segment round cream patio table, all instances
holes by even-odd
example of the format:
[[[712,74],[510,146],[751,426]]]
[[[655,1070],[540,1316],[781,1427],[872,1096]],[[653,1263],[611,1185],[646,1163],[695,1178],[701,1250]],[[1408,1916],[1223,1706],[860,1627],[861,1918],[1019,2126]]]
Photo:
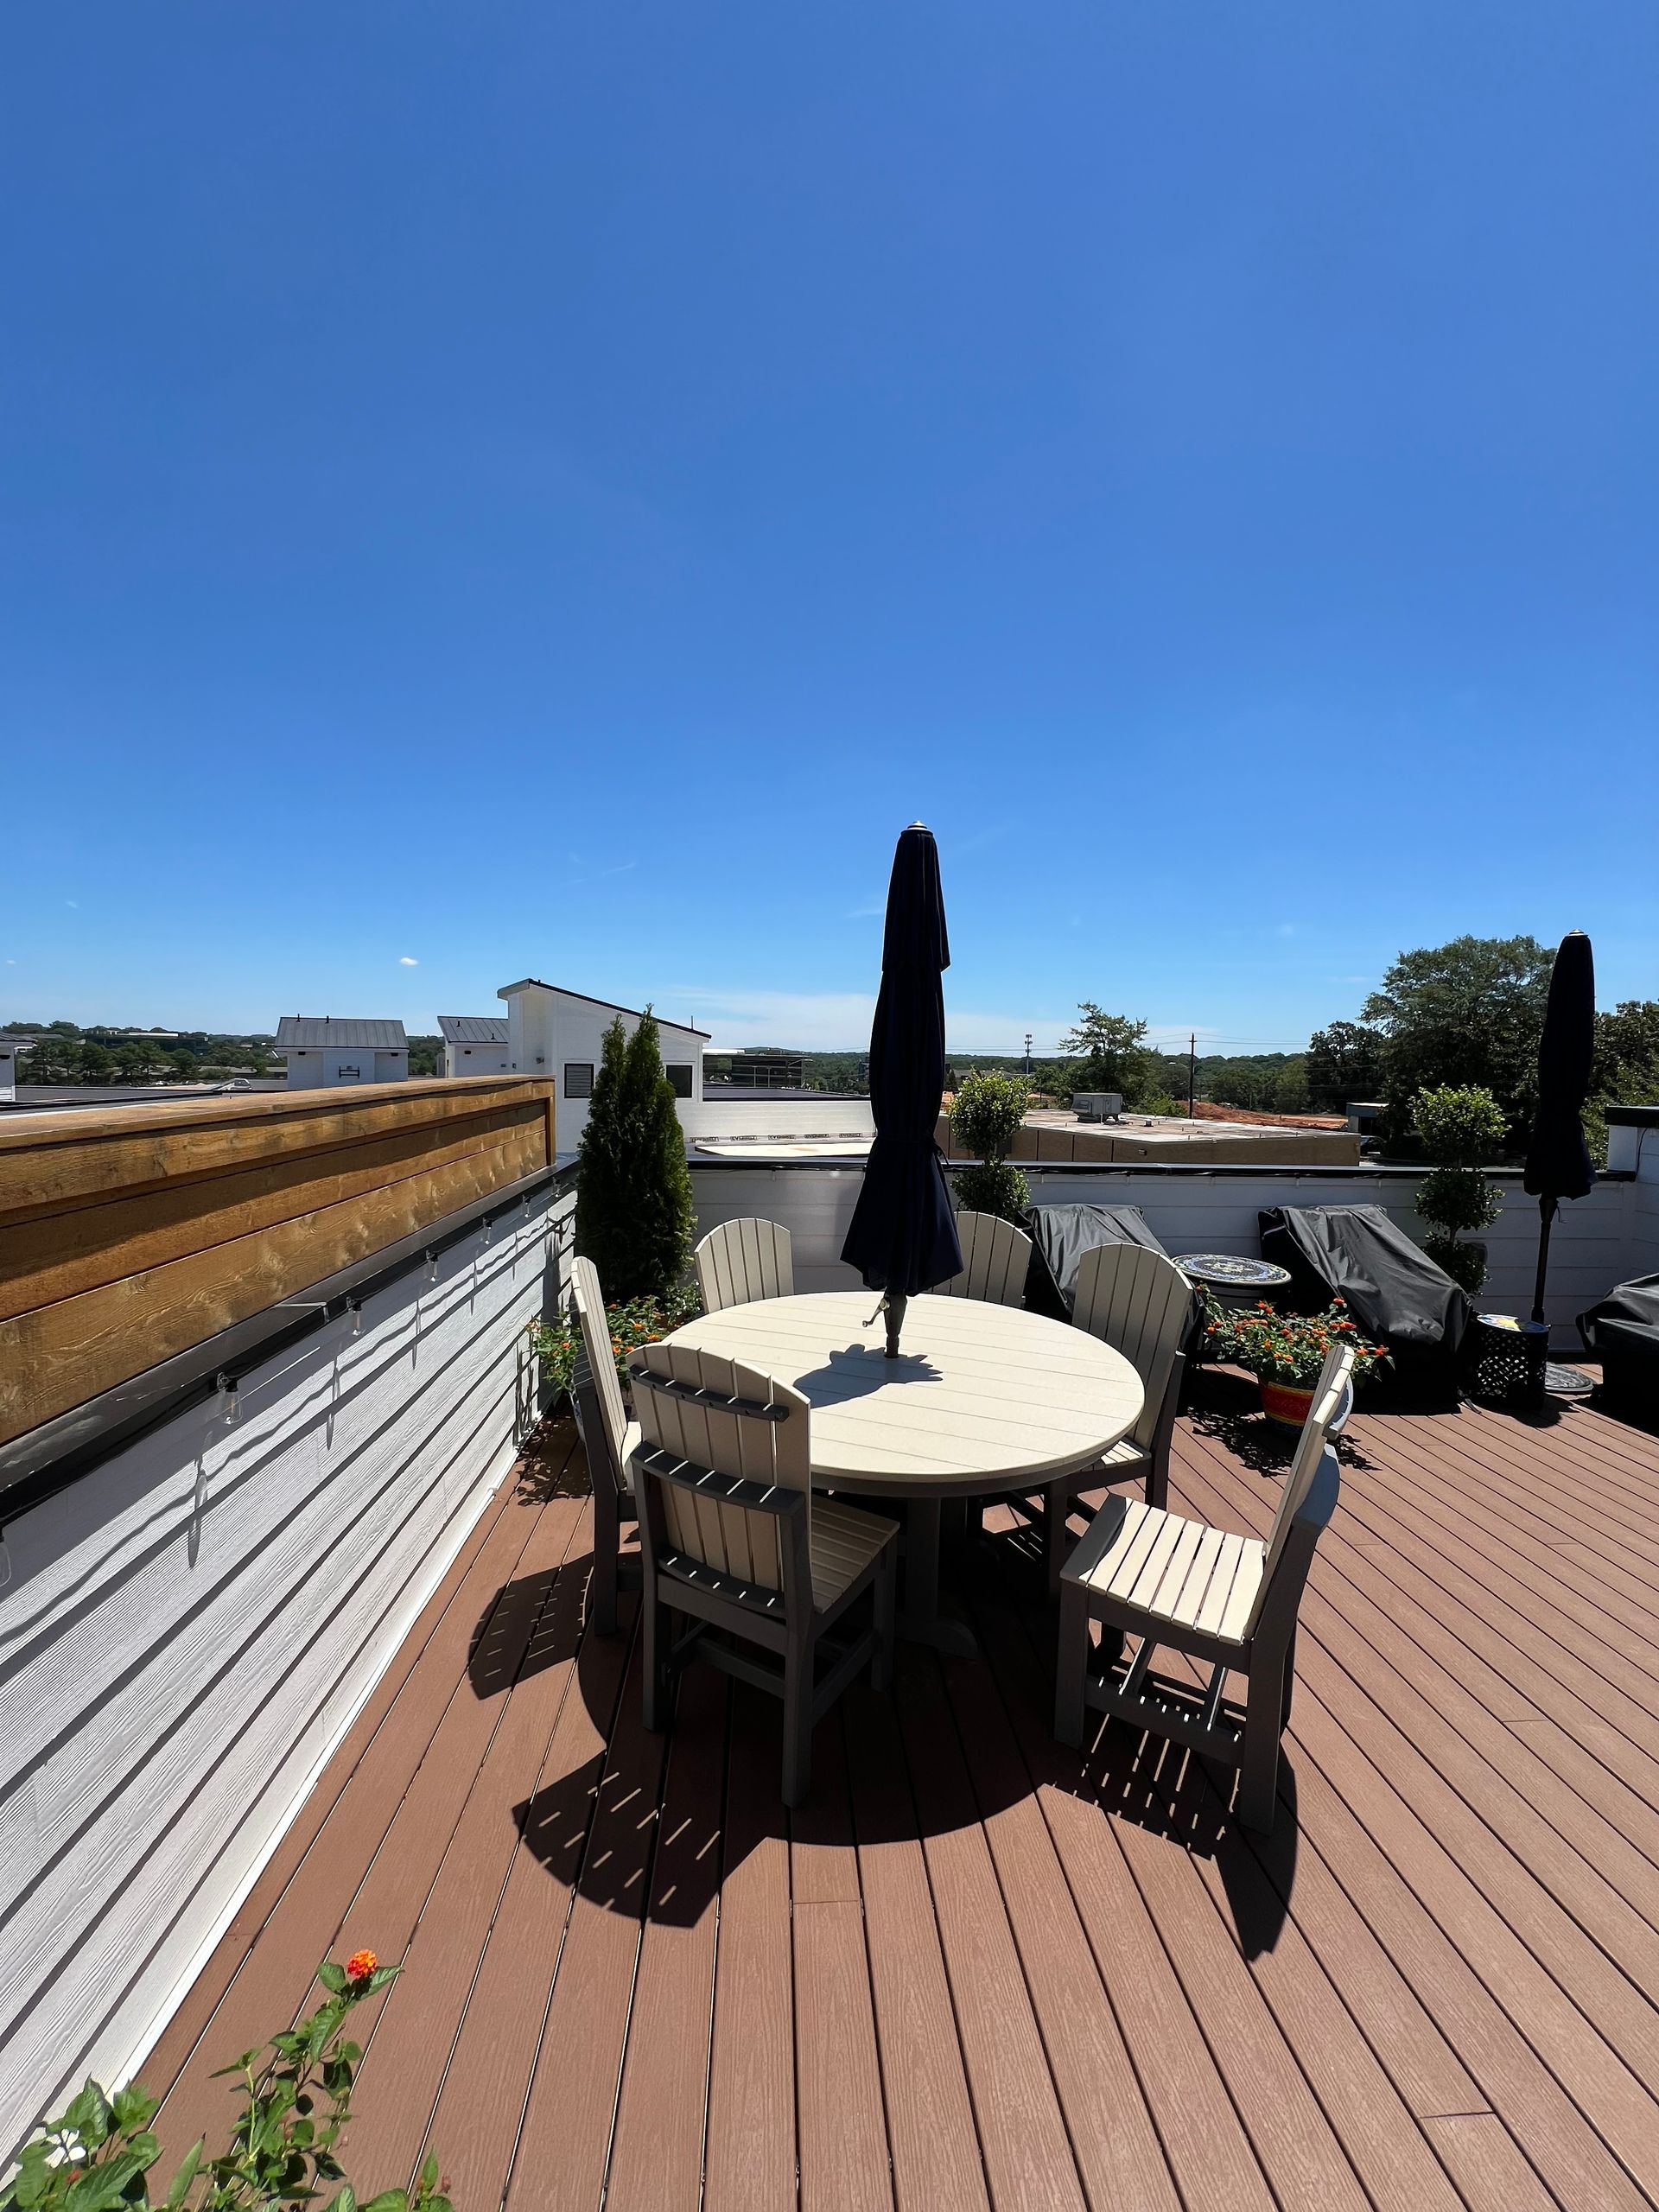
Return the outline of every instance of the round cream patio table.
[[[939,1512],[944,1501],[1033,1492],[1091,1465],[1131,1429],[1144,1407],[1142,1383],[1132,1363],[1086,1332],[1025,1311],[973,1300],[921,1294],[909,1300],[899,1357],[887,1360],[877,1292],[816,1293],[734,1305],[683,1325],[667,1341],[719,1353],[793,1385],[811,1407],[811,1474],[815,1489],[908,1501],[902,1635],[969,1656],[976,1648],[967,1628],[938,1614]]]

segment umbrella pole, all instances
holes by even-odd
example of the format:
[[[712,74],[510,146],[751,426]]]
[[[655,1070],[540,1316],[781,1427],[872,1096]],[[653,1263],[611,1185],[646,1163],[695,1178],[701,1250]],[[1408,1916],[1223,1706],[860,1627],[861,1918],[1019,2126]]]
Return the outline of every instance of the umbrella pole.
[[[1545,1320],[1544,1297],[1552,1221],[1559,1203],[1552,1197],[1543,1195],[1539,1201],[1541,1226],[1534,1299],[1531,1318],[1535,1324]]]
[[[885,1300],[886,1321],[886,1357],[895,1360],[899,1355],[899,1337],[907,1306],[907,1296],[890,1296]]]

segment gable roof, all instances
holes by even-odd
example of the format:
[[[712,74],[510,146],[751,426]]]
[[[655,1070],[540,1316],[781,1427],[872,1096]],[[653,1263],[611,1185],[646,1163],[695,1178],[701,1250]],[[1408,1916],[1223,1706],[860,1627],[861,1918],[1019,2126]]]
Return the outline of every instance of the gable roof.
[[[509,1025],[507,1017],[487,1017],[440,1014],[436,1018],[442,1038],[448,1043],[505,1045],[508,1042]]]
[[[615,1014],[621,1014],[637,1020],[643,1018],[639,1010],[625,1007],[533,977],[527,977],[499,989],[498,996],[505,1000],[519,990],[531,987],[556,991],[561,995]],[[654,1013],[660,1026],[674,1028],[684,1033],[708,1039],[711,1033]]]
[[[407,1036],[402,1020],[283,1015],[279,1020],[275,1047],[279,1051],[325,1048],[402,1050],[407,1047]]]

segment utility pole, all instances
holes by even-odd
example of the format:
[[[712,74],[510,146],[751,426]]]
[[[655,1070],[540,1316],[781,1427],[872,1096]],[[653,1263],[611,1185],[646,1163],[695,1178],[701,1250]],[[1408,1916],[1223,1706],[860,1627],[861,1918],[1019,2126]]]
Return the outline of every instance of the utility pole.
[[[1192,1032],[1189,1039],[1189,1122],[1195,1117],[1196,1084],[1196,1032]]]
[[[1028,1080],[1032,1073],[1032,1048],[1034,1033],[1027,1032],[1024,1038],[1025,1052],[1025,1073]]]

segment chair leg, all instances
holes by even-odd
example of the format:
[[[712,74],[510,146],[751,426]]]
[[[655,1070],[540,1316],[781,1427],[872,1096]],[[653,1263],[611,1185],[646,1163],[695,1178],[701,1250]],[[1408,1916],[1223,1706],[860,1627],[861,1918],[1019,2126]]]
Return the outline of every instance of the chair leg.
[[[1147,1505],[1160,1511],[1168,1510],[1168,1452],[1154,1450],[1148,1463],[1146,1497]]]
[[[590,1624],[600,1635],[615,1635],[617,1625],[618,1557],[620,1548],[620,1510],[616,1491],[606,1467],[594,1469],[592,1484],[593,1499],[594,1563],[590,1580],[588,1611]]]
[[[1089,1622],[1084,1592],[1074,1584],[1063,1584],[1060,1587],[1056,1673],[1055,1734],[1060,1742],[1077,1749],[1082,1747],[1085,1721],[1085,1681],[1089,1652]]]
[[[669,1688],[664,1659],[670,1632],[667,1609],[658,1598],[652,1578],[647,1577],[642,1614],[643,1719],[645,1728],[656,1733],[666,1729],[669,1720]]]
[[[883,1693],[890,1689],[893,1679],[896,1613],[897,1542],[889,1542],[879,1564],[874,1588],[874,1646],[871,1674],[872,1688]]]
[[[1047,1486],[1045,1495],[1044,1533],[1045,1566],[1048,1594],[1051,1601],[1059,1594],[1061,1569],[1070,1548],[1068,1521],[1071,1501],[1071,1479],[1064,1478]]]
[[[1286,1677],[1270,1664],[1258,1674],[1253,1668],[1249,1681],[1243,1758],[1239,1778],[1236,1815],[1241,1825],[1263,1834],[1272,1833],[1274,1823],[1277,1777],[1280,1752],[1280,1719],[1286,1694]]]
[[[814,1659],[812,1644],[804,1638],[798,1643],[792,1636],[785,1653],[783,1700],[783,1761],[782,1796],[786,1808],[797,1808],[804,1802],[810,1787]]]

